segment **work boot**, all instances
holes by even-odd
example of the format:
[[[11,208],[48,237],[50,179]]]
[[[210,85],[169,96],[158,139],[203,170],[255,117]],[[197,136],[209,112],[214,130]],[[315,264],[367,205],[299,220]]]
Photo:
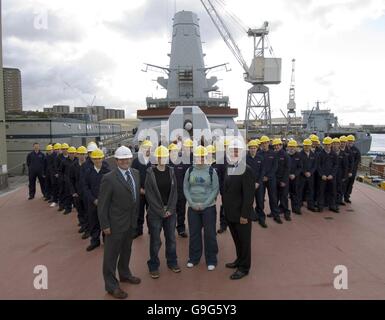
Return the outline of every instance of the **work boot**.
[[[278,216],[276,217],[274,217],[274,221],[279,224],[282,224],[283,223],[280,217]]]
[[[266,223],[267,222],[260,220],[262,221],[258,221],[259,225],[263,228],[267,228],[268,227]]]
[[[90,244],[86,249],[86,251],[90,252],[91,251],[95,249],[100,246],[100,243],[96,243],[94,244]]]
[[[125,299],[129,296],[128,295],[126,292],[119,288],[118,288],[111,292],[108,292],[110,295],[117,299]]]

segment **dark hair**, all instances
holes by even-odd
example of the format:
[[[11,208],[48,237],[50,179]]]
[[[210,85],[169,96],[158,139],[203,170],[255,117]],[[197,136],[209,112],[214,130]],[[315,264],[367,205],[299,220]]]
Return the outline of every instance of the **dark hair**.
[[[40,144],[38,142],[34,142],[33,145],[33,146],[38,145]]]

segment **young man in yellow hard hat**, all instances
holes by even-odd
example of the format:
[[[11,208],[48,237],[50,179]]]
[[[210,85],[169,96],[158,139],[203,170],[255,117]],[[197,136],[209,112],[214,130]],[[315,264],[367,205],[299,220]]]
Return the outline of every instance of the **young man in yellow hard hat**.
[[[50,201],[52,196],[52,187],[51,178],[48,166],[49,160],[53,153],[53,148],[52,144],[48,144],[46,147],[46,152],[44,162],[44,176],[45,186],[44,201]]]
[[[359,164],[361,163],[361,153],[358,148],[354,145],[355,141],[355,136],[350,134],[347,138],[348,142],[347,143],[347,153],[348,151],[352,160],[352,168],[351,177],[350,174],[346,186],[344,199],[346,203],[351,203],[350,199],[353,187],[357,173]]]
[[[323,150],[319,153],[318,158],[318,164],[317,169],[320,176],[319,188],[318,205],[318,211],[322,212],[325,206],[328,206],[331,211],[338,213],[339,211],[336,204],[336,197],[337,193],[336,188],[336,179],[338,167],[338,161],[336,153],[332,149],[332,143],[333,141],[331,137],[325,137],[323,140]]]
[[[95,149],[97,150],[92,151],[90,157],[94,167],[89,167],[86,171],[84,179],[84,191],[86,195],[87,202],[87,206],[89,222],[90,240],[90,244],[87,248],[87,251],[91,251],[100,246],[100,240],[101,228],[99,223],[97,211],[99,192],[101,182],[103,175],[107,174],[110,170],[106,162],[103,161],[104,157],[104,153],[99,149]]]
[[[302,163],[300,154],[298,151],[298,145],[297,141],[293,140],[289,140],[287,144],[287,153],[290,157],[289,180],[289,196],[290,194],[292,212],[299,215],[301,214],[301,205],[300,203],[301,197],[299,192],[300,178],[302,171]]]
[[[76,152],[77,156],[75,160],[70,169],[69,179],[70,183],[70,192],[72,196],[75,207],[78,213],[78,219],[80,228],[78,232],[83,234],[81,239],[85,239],[89,237],[88,224],[88,217],[84,200],[84,196],[83,189],[81,183],[80,176],[80,172],[81,168],[85,165],[87,158],[87,148],[81,145]]]
[[[64,210],[63,214],[66,215],[72,212],[73,201],[72,196],[70,188],[70,171],[71,167],[76,160],[76,151],[77,151],[75,147],[71,146],[72,147],[69,147],[67,151],[68,153],[68,157],[63,160],[62,163],[62,171],[64,183],[63,190],[63,205],[65,212]]]
[[[344,191],[344,186],[346,186],[346,182],[348,177],[349,165],[349,159],[348,161],[349,156],[343,151],[342,151],[340,147],[341,143],[339,138],[335,137],[333,140],[332,146],[333,150],[337,155],[338,163],[338,167],[336,177],[336,189],[337,193],[336,200],[336,206],[345,205],[343,201]]]
[[[269,204],[272,216],[275,222],[282,225],[282,221],[280,217],[280,211],[278,207],[277,188],[277,184],[276,175],[278,167],[278,159],[276,153],[270,149],[270,139],[266,136],[262,136],[260,140],[261,144],[261,151],[260,153],[263,159],[263,170],[264,174],[263,179],[263,199],[265,196],[267,190],[269,198]]]
[[[314,185],[315,173],[317,165],[317,161],[315,153],[311,150],[312,148],[312,143],[310,139],[305,139],[303,142],[303,148],[300,153],[300,156],[302,165],[302,169],[300,177],[298,194],[299,194],[300,207],[302,207],[303,199],[304,195],[307,203],[307,209],[313,212],[316,212],[314,200]]]

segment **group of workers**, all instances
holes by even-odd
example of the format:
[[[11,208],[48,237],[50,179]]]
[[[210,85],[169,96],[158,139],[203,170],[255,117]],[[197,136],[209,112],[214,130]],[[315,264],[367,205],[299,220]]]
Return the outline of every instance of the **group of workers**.
[[[107,164],[104,153],[94,142],[78,148],[58,143],[46,146],[46,155],[41,152],[38,144],[34,144],[34,150],[27,157],[30,181],[29,199],[34,199],[36,178],[40,181],[44,200],[64,214],[69,214],[74,206],[77,210],[80,230],[83,239],[91,238],[87,251],[91,251],[100,246],[102,234],[105,247],[104,252],[103,273],[107,291],[117,298],[123,298],[127,296],[119,287],[115,272],[117,265],[120,278],[137,285],[141,280],[131,275],[128,266],[132,240],[142,235],[145,220],[150,234],[150,257],[147,263],[150,275],[154,279],[159,278],[160,262],[158,256],[161,245],[160,233],[163,229],[165,240],[167,266],[176,274],[181,271],[177,261],[175,229],[181,238],[189,238],[189,255],[187,267],[192,268],[200,262],[203,250],[208,270],[216,269],[218,249],[216,234],[225,232],[229,228],[235,244],[237,258],[225,267],[236,269],[230,279],[240,279],[249,273],[251,259],[251,221],[257,221],[263,228],[267,228],[266,216],[273,218],[276,223],[282,224],[281,216],[291,222],[291,212],[300,215],[305,200],[308,210],[321,213],[327,206],[331,211],[339,212],[339,206],[349,204],[353,185],[361,157],[359,150],[354,145],[355,139],[353,135],[336,138],[324,137],[322,144],[315,134],[302,142],[302,150],[295,140],[284,141],[263,136],[249,141],[245,147],[239,139],[224,139],[222,153],[219,145],[198,146],[190,139],[184,140],[181,147],[176,141],[168,146],[153,146],[150,140],[143,141],[135,158],[129,148],[123,146],[115,150],[116,170]],[[217,209],[216,204],[218,195],[222,196],[219,209],[220,225],[217,231]],[[244,152],[246,152],[246,164],[244,170],[237,174]],[[265,196],[267,192],[270,212],[265,211]],[[189,230],[189,236],[186,229],[186,205]]]

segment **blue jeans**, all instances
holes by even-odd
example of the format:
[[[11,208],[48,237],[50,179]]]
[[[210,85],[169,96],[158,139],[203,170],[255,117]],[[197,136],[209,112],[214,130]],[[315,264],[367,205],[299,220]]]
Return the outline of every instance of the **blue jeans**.
[[[212,206],[207,208],[202,211],[196,211],[189,207],[188,212],[189,234],[190,232],[189,245],[189,262],[195,265],[199,263],[202,255],[202,227],[204,231],[204,237],[205,257],[207,265],[212,265],[216,266],[217,262],[218,246],[216,236],[216,207]]]
[[[162,244],[160,235],[163,228],[166,245],[166,258],[168,267],[173,267],[177,266],[176,241],[175,237],[176,219],[176,213],[167,218],[163,218],[150,216],[148,218],[148,225],[150,233],[150,258],[147,262],[150,272],[158,270],[160,265],[159,257],[158,256],[160,248]]]

